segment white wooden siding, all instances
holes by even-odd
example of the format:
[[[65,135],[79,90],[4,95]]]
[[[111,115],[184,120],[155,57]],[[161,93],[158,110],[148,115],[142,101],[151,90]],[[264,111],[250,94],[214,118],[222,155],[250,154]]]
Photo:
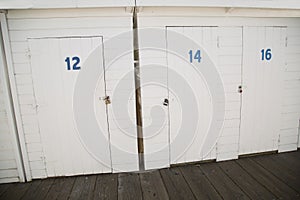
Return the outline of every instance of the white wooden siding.
[[[235,159],[238,157],[239,145],[239,136],[240,118],[241,96],[238,92],[238,88],[241,83],[241,72],[242,68],[243,48],[243,27],[219,27],[218,36],[218,42],[216,66],[219,71],[221,78],[222,78],[225,92],[225,118],[222,131],[221,132],[216,145],[217,151],[216,159],[219,161],[231,159]]]
[[[251,8],[282,8],[299,9],[300,7],[299,2],[296,0],[287,0],[283,2],[284,1],[278,0],[267,0],[269,1],[261,0],[226,0],[221,2],[217,0],[209,0],[211,1],[203,0],[197,0],[199,1],[191,0],[167,0],[163,1],[155,0],[137,0],[137,6],[188,6],[192,6],[197,7],[195,6],[204,7],[231,7],[244,8],[242,7]]]
[[[300,38],[298,37],[300,18],[263,18],[264,14],[261,12],[261,18],[257,18],[237,17],[233,18],[215,17],[201,17],[199,13],[179,12],[179,17],[177,14],[176,8],[171,9],[167,12],[164,13],[162,8],[145,8],[145,12],[141,11],[139,14],[139,28],[159,28],[163,29],[167,26],[239,26],[243,27],[248,26],[280,26],[287,27],[288,37],[288,51],[291,51],[294,57],[288,57],[287,60],[288,64],[287,65],[291,72],[285,72],[287,78],[294,80],[292,81],[286,82],[285,86],[283,103],[290,105],[281,108],[280,112],[283,120],[281,120],[282,126],[280,133],[280,138],[282,138],[282,146],[279,141],[278,147],[279,151],[284,148],[288,150],[294,150],[298,141],[296,140],[299,123],[299,98],[298,96],[299,92],[298,83],[299,75],[298,71],[299,63],[299,52]],[[233,110],[227,110],[226,113],[227,117],[232,119],[227,121],[224,125],[224,128],[229,128],[223,132],[223,135],[218,142],[217,152],[212,152],[212,155],[207,158],[221,160],[238,158],[239,152],[238,146],[239,140],[239,121],[238,117],[240,113],[238,107],[229,104],[228,105]],[[234,102],[239,100],[241,96],[237,93],[229,93],[237,90],[236,85],[241,79],[241,72],[235,74],[235,68],[240,66],[241,62],[235,64],[220,70],[221,73],[224,73],[223,80],[226,85],[225,90],[226,94],[226,100]],[[141,55],[141,71],[145,60],[150,60],[154,63],[163,63],[164,58],[151,57],[149,53],[148,55]],[[243,41],[235,40],[228,43],[226,41],[222,42],[225,47],[230,48],[226,44],[237,45],[237,52]],[[162,46],[166,41],[162,38],[166,36],[161,36],[161,38],[155,38]],[[226,14],[219,14],[216,16],[226,16]],[[289,47],[290,43],[291,40],[293,47]],[[233,60],[238,60],[236,56]],[[208,11],[206,12],[211,14],[213,13]],[[228,62],[228,64],[234,64],[229,62]],[[223,145],[228,144],[227,147]],[[219,38],[222,41],[222,37]],[[284,130],[292,128],[290,130]]]
[[[0,183],[24,181],[24,177],[21,160],[20,153],[18,148],[17,135],[15,131],[16,129],[12,116],[13,116],[12,110],[10,109],[11,104],[9,96],[8,87],[8,77],[6,76],[6,72],[5,68],[6,66],[4,58],[4,54],[2,45],[0,45],[1,50],[0,53],[0,113]],[[1,39],[2,34],[0,34]]]
[[[32,10],[28,16],[28,10],[13,11],[9,11],[7,15],[10,38],[12,49],[13,64],[18,93],[18,97],[24,132],[31,173],[33,178],[42,178],[48,176],[45,166],[44,159],[44,153],[43,144],[40,137],[40,133],[36,111],[35,98],[33,90],[33,83],[30,66],[28,46],[27,42],[28,38],[54,37],[83,36],[103,36],[104,42],[118,34],[131,30],[131,25],[132,21],[130,13],[125,13],[124,9],[109,9],[109,12],[96,12],[96,10],[88,14],[88,17],[82,17],[88,12],[83,9],[81,14],[80,10],[53,10],[53,12],[45,12],[41,10]],[[130,56],[125,59],[127,63],[131,63]],[[131,139],[132,146],[136,145],[136,141]],[[128,38],[124,38],[124,41],[131,42]],[[104,52],[109,52],[109,49],[106,50],[104,46]]]
[[[36,9],[63,8],[83,8],[104,7],[119,7],[134,6],[134,0],[113,0],[115,1],[108,0],[104,0],[100,1],[96,0],[66,0],[62,1],[58,0],[46,1],[22,0],[16,0],[12,1],[8,0],[2,0],[0,3],[0,9],[26,9],[31,8]]]
[[[283,87],[284,93],[281,110],[282,110],[281,117],[280,131],[279,140],[279,145],[278,149],[280,153],[281,152],[296,150],[300,145],[299,141],[300,135],[299,136],[300,116],[300,54],[300,27],[289,27],[287,31],[286,50],[285,55],[286,59],[284,73],[283,77],[284,83]]]
[[[7,182],[18,182],[19,180],[19,176],[17,168],[17,165],[15,157],[15,152],[12,138],[12,134],[13,134],[10,130],[8,121],[6,100],[4,99],[8,97],[4,94],[3,81],[1,76],[0,85],[0,183]]]

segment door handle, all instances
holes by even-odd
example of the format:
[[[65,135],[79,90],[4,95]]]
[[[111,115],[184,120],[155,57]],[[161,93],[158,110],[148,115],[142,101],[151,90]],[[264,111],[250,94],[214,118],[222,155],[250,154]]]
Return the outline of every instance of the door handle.
[[[103,100],[105,103],[106,104],[111,104],[110,96],[105,96],[99,99]]]

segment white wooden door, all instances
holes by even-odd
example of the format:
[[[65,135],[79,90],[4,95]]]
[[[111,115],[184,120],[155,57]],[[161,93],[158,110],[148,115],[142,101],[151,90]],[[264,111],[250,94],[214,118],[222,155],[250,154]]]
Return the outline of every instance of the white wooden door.
[[[172,164],[210,159],[216,159],[221,160],[238,157],[238,145],[240,114],[240,95],[238,92],[238,87],[241,83],[242,41],[242,27],[167,27],[168,62],[169,113],[170,129],[169,128],[170,139],[170,163]],[[201,53],[201,59],[197,61],[196,53],[199,49]],[[174,35],[173,31],[185,37]],[[180,52],[176,55],[171,51]],[[218,144],[218,150],[215,148]]]
[[[72,38],[53,38],[29,39],[32,72],[34,85],[34,92],[36,99],[36,108],[39,124],[39,129],[41,136],[44,159],[48,176],[56,176],[95,173],[112,172],[110,146],[107,119],[107,108],[105,102],[105,82],[104,78],[102,37],[74,37]]]
[[[284,50],[286,43],[286,28],[282,27],[244,27],[244,56],[242,77],[243,81],[242,106],[241,115],[240,146],[240,154],[245,154],[268,151],[277,150],[281,121],[280,122],[281,112],[281,108],[283,92],[283,79],[282,77],[285,64]]]

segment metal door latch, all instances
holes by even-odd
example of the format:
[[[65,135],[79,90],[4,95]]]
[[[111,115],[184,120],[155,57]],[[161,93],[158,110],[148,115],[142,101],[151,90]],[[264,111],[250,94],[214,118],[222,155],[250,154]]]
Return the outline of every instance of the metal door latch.
[[[241,84],[238,88],[238,92],[241,93],[243,92]]]
[[[111,101],[109,96],[106,96],[99,99],[104,100],[105,104],[111,104]]]
[[[169,102],[169,100],[168,99],[164,99],[163,105],[166,106],[168,106]]]

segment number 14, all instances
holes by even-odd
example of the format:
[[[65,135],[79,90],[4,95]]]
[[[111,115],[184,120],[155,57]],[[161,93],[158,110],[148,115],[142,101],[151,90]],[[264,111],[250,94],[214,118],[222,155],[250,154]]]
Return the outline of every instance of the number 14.
[[[195,54],[193,54],[193,50],[190,50],[189,53],[190,63],[194,62],[193,61],[193,60],[197,60],[198,63],[200,63],[201,59],[201,51],[199,50],[197,50]]]

